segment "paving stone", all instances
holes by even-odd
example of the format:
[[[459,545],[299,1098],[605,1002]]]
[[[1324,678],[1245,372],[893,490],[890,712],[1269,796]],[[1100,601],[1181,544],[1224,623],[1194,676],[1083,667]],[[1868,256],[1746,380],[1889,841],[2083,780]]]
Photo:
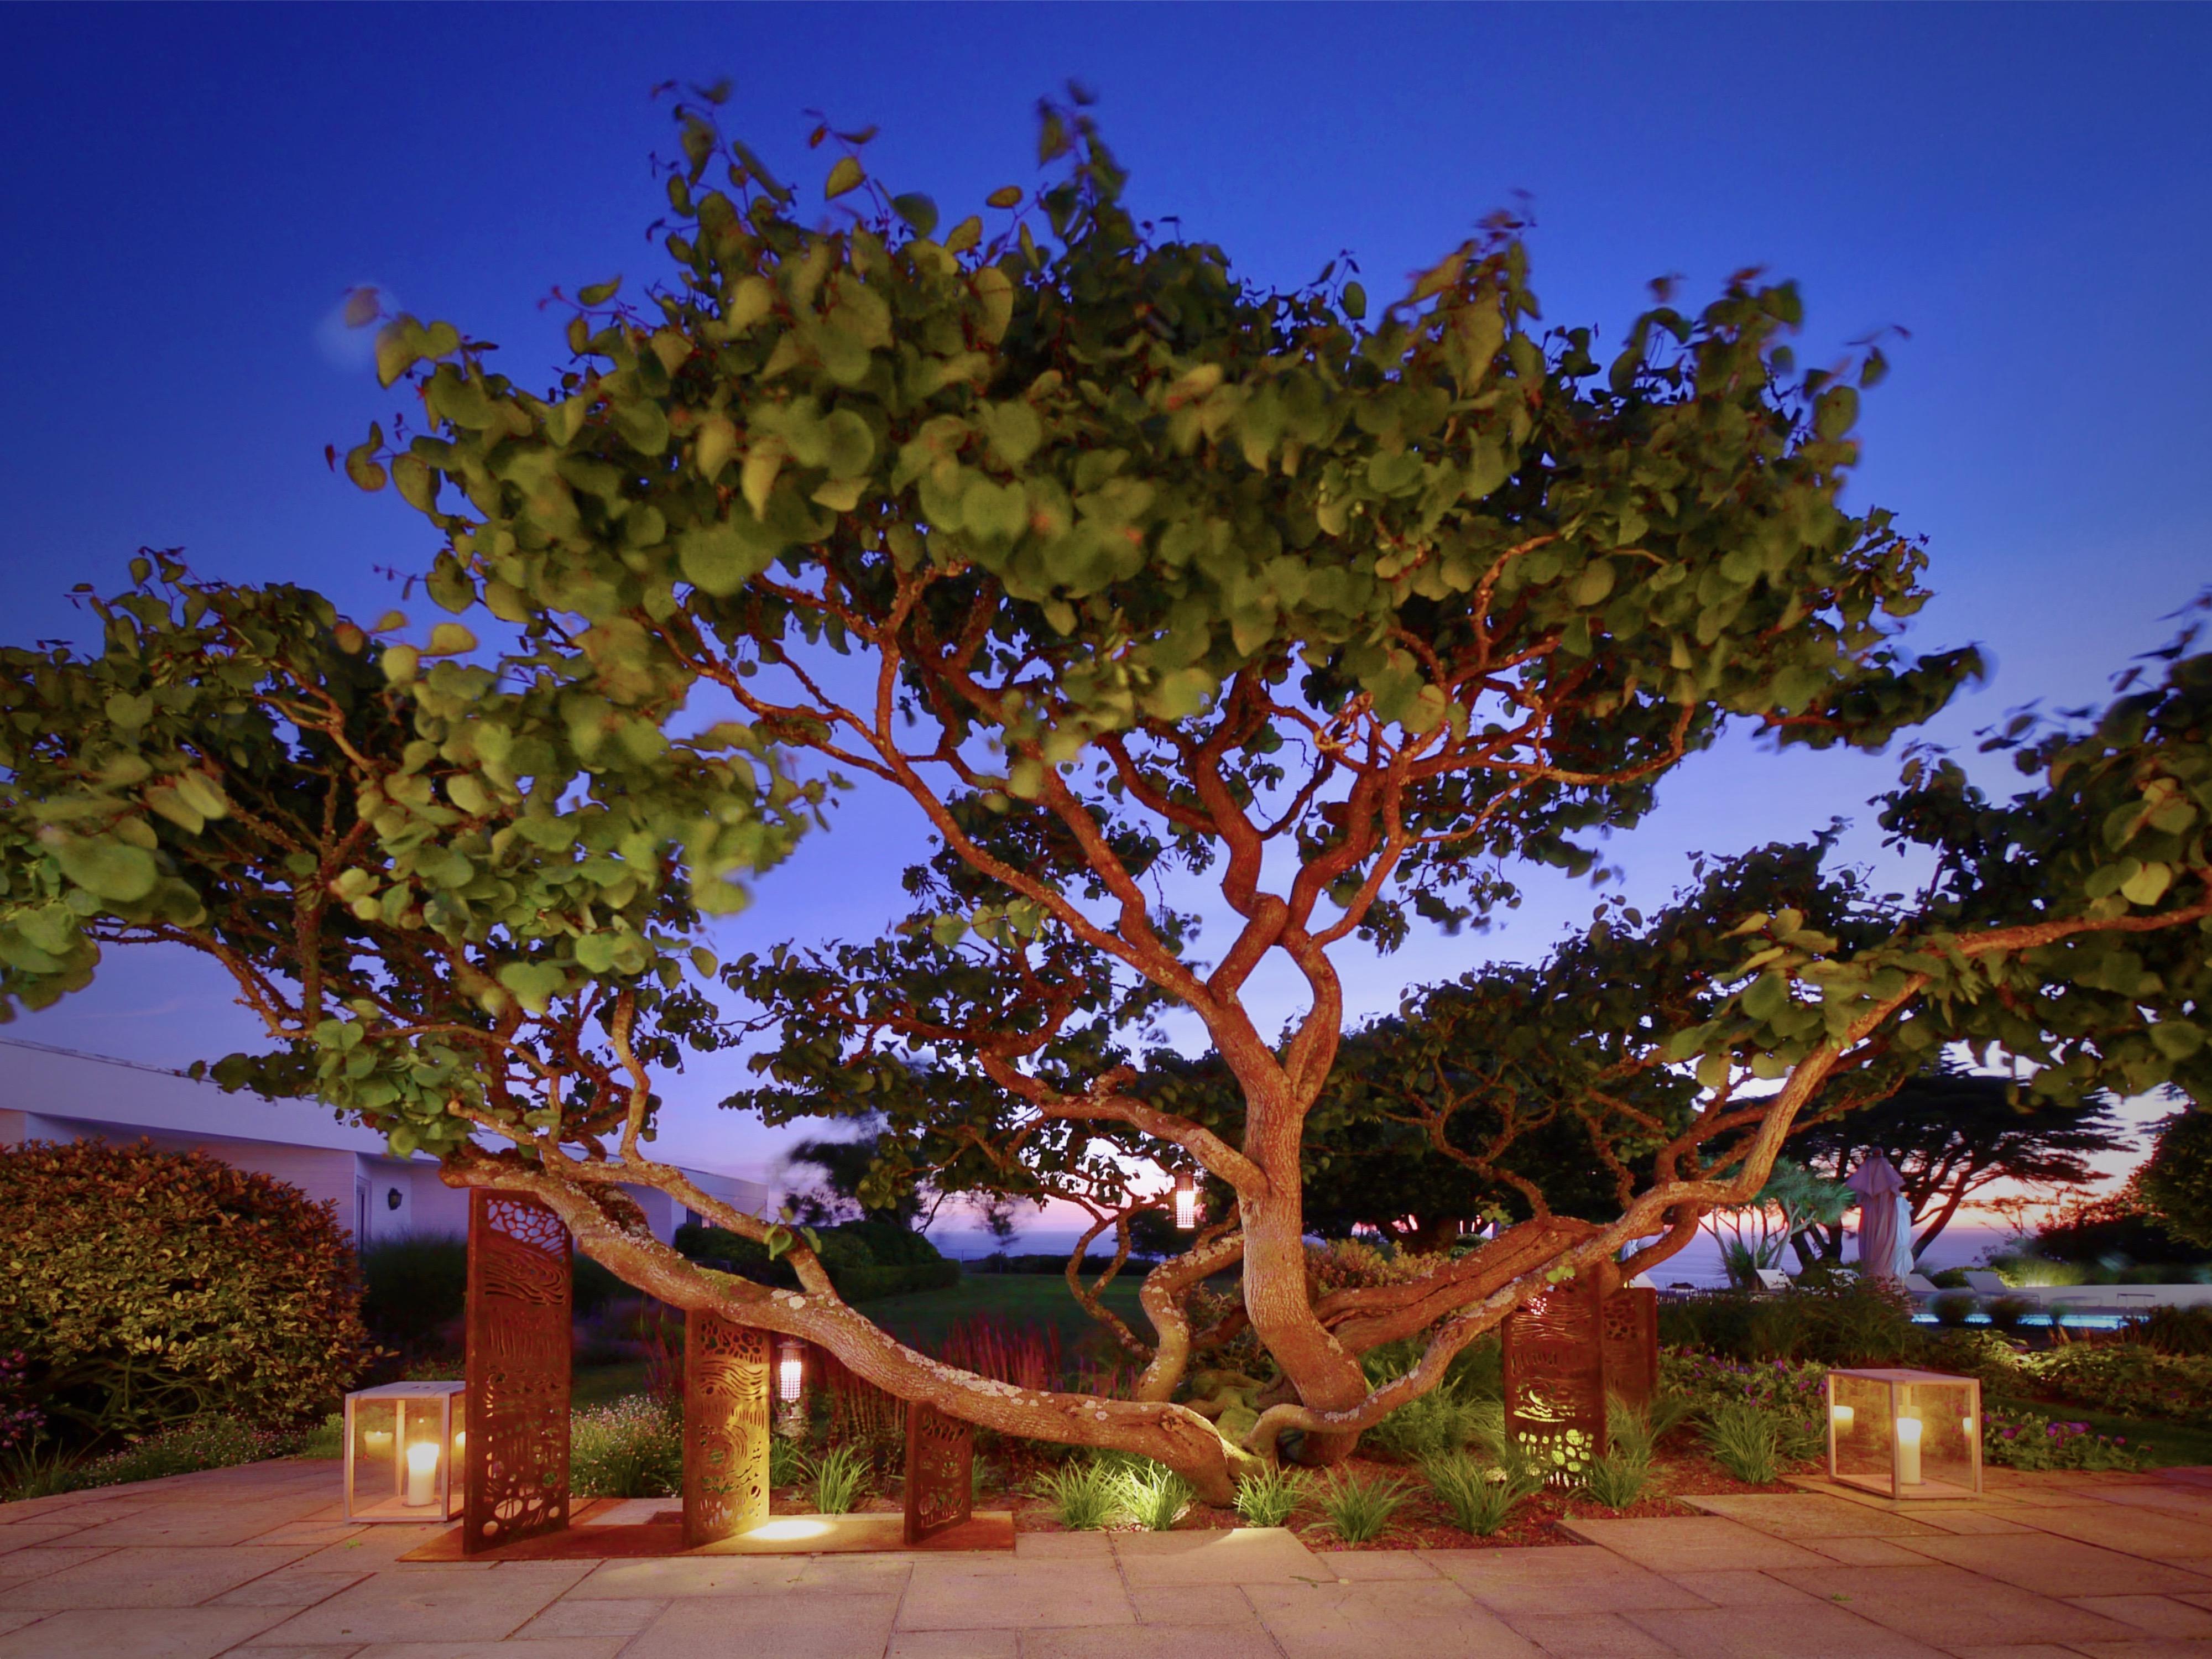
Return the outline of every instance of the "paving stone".
[[[2076,1650],[2048,1644],[2032,1643],[2022,1644],[1955,1647],[1949,1650],[1954,1659],[2080,1659]]]
[[[313,1570],[368,1570],[393,1565],[402,1556],[432,1540],[450,1528],[437,1525],[382,1524],[365,1526],[352,1536],[321,1547],[301,1558],[299,1565]],[[465,1566],[472,1570],[489,1571],[495,1562],[465,1562],[443,1565]]]
[[[959,1571],[949,1556],[918,1561],[897,1612],[900,1630],[1026,1629],[1134,1624],[1137,1618],[1121,1576],[1110,1563],[1043,1561],[1009,1563],[1015,1571]]]
[[[1101,1531],[1017,1534],[1014,1553],[1018,1559],[1106,1559],[1112,1556],[1112,1545],[1108,1535]]]
[[[1133,1630],[1098,1629],[1024,1632],[1019,1638],[1020,1659],[1281,1659],[1283,1650],[1256,1622],[1248,1627],[1196,1627],[1140,1626]]]
[[[720,1556],[603,1561],[562,1598],[565,1603],[593,1599],[646,1600],[762,1594],[795,1589],[810,1558],[790,1556]]]
[[[1954,1569],[1925,1565],[1910,1567],[1831,1567],[1817,1572],[1782,1571],[1771,1575],[1814,1595],[1830,1598],[1856,1614],[1903,1634],[1941,1646],[1998,1644],[2026,1635],[2064,1644],[2127,1636],[2128,1627],[2073,1604]]]
[[[2154,1510],[2099,1504],[2094,1508],[2037,1510],[2032,1522],[2039,1530],[2143,1558],[2171,1559],[2212,1556],[2212,1523]]]
[[[2075,1652],[2090,1659],[2205,1659],[2211,1650],[2204,1642],[2184,1638],[2153,1638],[2145,1640],[2113,1643],[2083,1643],[2072,1644]]]
[[[1620,1615],[1602,1613],[1508,1615],[1505,1623],[1547,1652],[1564,1659],[1673,1659],[1674,1650]]]
[[[2021,1535],[1912,1539],[1905,1547],[1929,1557],[2009,1584],[2053,1596],[2146,1594],[2200,1590],[2212,1586],[2212,1583],[2179,1563],[2149,1560],[2045,1533]]]
[[[1010,1631],[927,1632],[894,1632],[885,1659],[1019,1659],[1020,1633]]]
[[[300,1543],[313,1547],[323,1547],[358,1535],[368,1530],[368,1523],[334,1519],[319,1520],[296,1520],[287,1522],[245,1540],[256,1545],[270,1546]]]
[[[3,1635],[31,1624],[47,1615],[44,1610],[32,1609],[7,1610],[0,1609],[0,1635]]]
[[[1428,1579],[1441,1576],[1430,1559],[1433,1551],[1346,1550],[1316,1553],[1316,1559],[1325,1569],[1334,1569],[1337,1578],[1353,1582]]]
[[[27,1520],[11,1524],[0,1525],[0,1557],[21,1549],[69,1537],[82,1530],[82,1523],[68,1519],[64,1511],[52,1518]]]
[[[258,1641],[230,1650],[236,1659],[350,1659],[362,1650],[355,1644],[279,1644],[264,1645]]]
[[[1240,1528],[1237,1530],[1113,1534],[1113,1550],[1131,1587],[1190,1583],[1282,1583],[1336,1580],[1328,1555],[1317,1556],[1285,1528]]]
[[[1505,1614],[1553,1614],[1567,1609],[1594,1614],[1636,1608],[1706,1607],[1710,1602],[1672,1580],[1605,1550],[1573,1547],[1545,1547],[1522,1549],[1446,1550],[1426,1553],[1434,1568],[1490,1609]]]
[[[1729,1607],[1790,1608],[1820,1600],[1767,1575],[1751,1570],[1672,1573],[1667,1576],[1673,1583],[1708,1604]]]
[[[793,1594],[735,1602],[718,1598],[691,1598],[676,1601],[622,1651],[623,1659],[705,1659],[705,1656],[769,1659],[882,1659],[890,1639],[896,1596],[836,1593]],[[530,1650],[523,1647],[505,1659],[531,1659]]]
[[[623,1646],[624,1638],[617,1637],[578,1637],[530,1641],[430,1642],[411,1641],[370,1644],[360,1650],[355,1659],[617,1659]]]
[[[1178,1626],[1214,1626],[1257,1623],[1257,1613],[1241,1588],[1232,1585],[1183,1585],[1132,1589],[1129,1594],[1139,1623]]]
[[[2130,1487],[2100,1490],[2095,1495],[2100,1501],[2133,1508],[2152,1509],[2212,1521],[2212,1489],[2174,1485],[2163,1485],[2154,1487]]]
[[[1841,1564],[1867,1566],[1918,1566],[1928,1559],[1888,1539],[1871,1537],[1826,1537],[1804,1540],[1805,1547]]]
[[[298,1519],[297,1506],[234,1505],[218,1503],[208,1504],[164,1504],[100,1522],[76,1534],[76,1541],[85,1546],[116,1547],[169,1545],[193,1547],[218,1547],[258,1541],[260,1535]],[[295,1553],[304,1554],[318,1546],[318,1541],[299,1544]]]
[[[660,1600],[581,1599],[564,1596],[516,1632],[516,1640],[538,1640],[556,1637],[608,1636],[629,1637],[647,1627],[670,1604]]]
[[[257,1633],[282,1615],[282,1611],[246,1608],[178,1607],[150,1616],[143,1610],[124,1608],[80,1608],[58,1612],[0,1638],[0,1659],[210,1659]]]
[[[1773,1536],[1792,1540],[1843,1536],[1877,1536],[1925,1533],[1929,1529],[1922,1519],[1820,1493],[1796,1492],[1786,1494],[1720,1494],[1687,1497],[1682,1500],[1692,1507],[1737,1522]]]
[[[30,1608],[64,1609],[182,1607],[198,1604],[285,1566],[293,1558],[289,1551],[246,1549],[163,1547],[118,1548],[78,1565],[12,1586],[7,1593],[11,1604]]]
[[[1728,1518],[1716,1517],[1562,1522],[1564,1529],[1655,1571],[1670,1574],[1685,1571],[1821,1566],[1824,1559],[1812,1552]]]
[[[415,1641],[433,1634],[447,1642],[495,1641],[511,1634],[581,1579],[588,1570],[583,1563],[503,1563],[489,1571],[449,1564],[419,1564],[383,1571],[288,1620],[271,1632],[273,1640],[300,1643],[335,1643],[350,1640],[365,1644]]]
[[[1453,1584],[1437,1581],[1337,1584],[1263,1584],[1247,1587],[1246,1593],[1286,1659],[1370,1659],[1384,1646],[1392,1655],[1418,1655],[1422,1659],[1535,1659],[1542,1651]]]
[[[302,1607],[316,1604],[361,1581],[367,1574],[339,1572],[303,1572],[284,1568],[243,1584],[213,1599],[212,1605]]]
[[[112,1552],[99,1549],[79,1549],[63,1545],[27,1547],[0,1559],[0,1595],[10,1592],[11,1587],[100,1559]]]
[[[1860,1617],[1838,1605],[1812,1602],[1791,1604],[1785,1617],[1748,1619],[1740,1606],[1700,1610],[1653,1610],[1626,1613],[1621,1616],[1678,1651],[1701,1659],[1939,1659],[1938,1650]]]
[[[2023,1520],[2009,1517],[1989,1510],[1954,1509],[1929,1511],[1917,1517],[1928,1527],[1947,1534],[1974,1536],[2017,1534],[2036,1530]]]
[[[2072,1604],[2160,1637],[2187,1638],[2212,1637],[2212,1609],[2162,1595],[2111,1595],[2070,1598]]]

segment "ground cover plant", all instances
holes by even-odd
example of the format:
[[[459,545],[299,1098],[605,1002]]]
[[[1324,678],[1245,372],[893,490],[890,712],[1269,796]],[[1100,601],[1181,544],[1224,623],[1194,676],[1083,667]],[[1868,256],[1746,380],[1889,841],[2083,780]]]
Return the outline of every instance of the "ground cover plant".
[[[1411,999],[1423,1016],[1346,1048],[1340,957],[1510,903],[1516,868],[1596,869],[1601,838],[1640,821],[1662,777],[1732,727],[1779,746],[1879,748],[1977,672],[1971,649],[1910,655],[1897,632],[1925,600],[1923,550],[1883,512],[1845,510],[1857,399],[1882,364],[1799,372],[1795,289],[1745,275],[1692,310],[1662,290],[1607,363],[1590,330],[1540,323],[1522,225],[1498,218],[1382,307],[1343,271],[1285,293],[1245,286],[1221,252],[1135,222],[1117,165],[1081,108],[1045,112],[1046,182],[957,222],[869,179],[859,136],[837,138],[823,222],[716,120],[713,96],[685,100],[654,289],[595,282],[569,300],[573,360],[528,388],[453,325],[388,319],[379,364],[422,409],[345,456],[362,488],[393,487],[440,538],[426,592],[457,620],[363,627],[298,589],[226,587],[149,554],[125,594],[86,601],[101,644],[0,653],[0,996],[40,1007],[88,980],[105,945],[162,940],[215,956],[269,1030],[270,1052],[219,1062],[225,1084],[318,1093],[469,1186],[533,1194],[557,1211],[585,1253],[665,1303],[808,1339],[870,1382],[1006,1435],[1152,1457],[1218,1507],[1255,1464],[1341,1464],[1521,1300],[1568,1273],[1632,1273],[1687,1244],[1705,1212],[1755,1197],[1800,1120],[1881,1096],[1957,1042],[2021,1062],[2043,1102],[2212,1084],[2203,1029],[2212,661],[2185,640],[2100,711],[2004,732],[2022,789],[1991,799],[1949,762],[1916,755],[1881,816],[1938,874],[1909,904],[1831,865],[1826,837],[1705,862],[1658,915],[1615,902],[1539,964],[1480,969]],[[933,1189],[1087,1205],[1115,1283],[1168,1176],[1204,1182],[1209,1219],[1143,1279],[1144,1333],[1067,1275],[1139,1371],[1126,1390],[1018,1390],[908,1350],[851,1307],[807,1231],[720,1203],[651,1152],[658,1071],[749,1034],[765,1040],[748,1106],[770,1120],[876,1115],[890,1128],[863,1195]],[[914,813],[913,913],[877,938],[715,957],[702,930],[819,818],[842,775]],[[1401,1279],[1329,1288],[1309,1278],[1304,1189],[1364,1125],[1419,1133],[1501,1229]],[[653,1186],[790,1267],[795,1286],[720,1273],[650,1239],[623,1186]],[[1197,1355],[1234,1336],[1268,1371],[1237,1412],[1194,1389]],[[1444,1041],[1496,1060],[1394,1091],[1389,1056]],[[1304,992],[1287,1030],[1261,1030],[1243,992],[1278,967]],[[1206,945],[1162,892],[1201,878],[1234,922]],[[1165,1013],[1194,1019],[1210,1051],[1190,1060],[1148,1047]],[[1233,1269],[1243,1292],[1211,1328],[1192,1319],[1202,1281]],[[1417,1337],[1419,1359],[1372,1380],[1362,1356]]]

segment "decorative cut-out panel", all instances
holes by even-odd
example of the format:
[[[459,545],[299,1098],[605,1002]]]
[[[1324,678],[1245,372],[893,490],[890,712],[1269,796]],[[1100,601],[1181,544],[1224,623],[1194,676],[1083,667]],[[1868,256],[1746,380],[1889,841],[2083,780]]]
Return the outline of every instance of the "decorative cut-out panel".
[[[470,1553],[564,1528],[569,1520],[569,1409],[572,1310],[571,1242],[566,1227],[549,1207],[530,1197],[478,1189],[471,1193],[466,1319],[466,1446],[462,1551]]]
[[[1656,1290],[1648,1286],[1629,1286],[1617,1291],[1604,1302],[1602,1337],[1605,1389],[1638,1411],[1649,1407],[1657,1390],[1659,1370]]]
[[[685,1542],[694,1547],[731,1536],[767,1520],[769,1510],[769,1334],[695,1310],[686,1313],[684,1361],[683,1516]]]
[[[945,1414],[921,1401],[909,1402],[906,1440],[904,1541],[912,1546],[969,1520],[972,1508],[973,1430],[969,1424]]]
[[[1552,1485],[1571,1485],[1607,1449],[1605,1356],[1595,1275],[1578,1275],[1531,1297],[1505,1320],[1502,1336],[1506,1430],[1536,1458]]]

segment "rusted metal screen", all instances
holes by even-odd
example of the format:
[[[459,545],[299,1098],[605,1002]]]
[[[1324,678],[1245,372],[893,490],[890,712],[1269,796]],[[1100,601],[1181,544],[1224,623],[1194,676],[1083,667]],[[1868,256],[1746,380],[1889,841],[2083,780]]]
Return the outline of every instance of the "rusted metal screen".
[[[904,1540],[912,1546],[969,1520],[972,1508],[973,1432],[970,1425],[920,1401],[909,1402],[906,1439]]]
[[[1553,1485],[1571,1485],[1590,1462],[1607,1450],[1605,1351],[1595,1275],[1582,1274],[1534,1295],[1504,1321],[1503,1341],[1506,1430],[1535,1457]]]
[[[466,1319],[466,1451],[462,1551],[465,1554],[564,1528],[569,1520],[569,1413],[572,1304],[571,1242],[567,1229],[550,1208],[530,1197],[477,1189],[471,1193]]]
[[[1647,1407],[1657,1391],[1659,1374],[1656,1290],[1646,1285],[1621,1288],[1606,1299],[1603,1310],[1604,1381],[1607,1390],[1638,1411]]]
[[[734,1535],[767,1519],[769,1510],[769,1334],[694,1310],[686,1313],[684,1367],[684,1525],[686,1545],[696,1547]]]

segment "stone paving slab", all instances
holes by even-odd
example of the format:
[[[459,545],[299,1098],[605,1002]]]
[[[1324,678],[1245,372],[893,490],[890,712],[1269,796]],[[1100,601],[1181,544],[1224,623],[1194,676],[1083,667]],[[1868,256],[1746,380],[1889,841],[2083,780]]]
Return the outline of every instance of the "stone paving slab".
[[[1925,1534],[1930,1529],[1927,1522],[1917,1518],[1814,1492],[1784,1494],[1721,1494],[1686,1497],[1682,1501],[1700,1510],[1732,1520],[1779,1538],[1793,1541],[1844,1536],[1876,1536]]]
[[[295,1558],[291,1551],[243,1548],[203,1549],[155,1547],[115,1549],[92,1559],[9,1587],[4,1594],[10,1607],[46,1610],[185,1607],[201,1603],[285,1566]]]
[[[2081,1640],[2124,1639],[2130,1627],[2093,1611],[1952,1567],[1924,1564],[1908,1567],[1834,1567],[1818,1572],[1779,1571],[1771,1576],[1899,1633],[1940,1646],[1992,1645],[2025,1638],[2069,1644]]]
[[[581,1579],[588,1570],[581,1565],[507,1563],[489,1571],[435,1565],[379,1572],[351,1588],[288,1619],[272,1632],[272,1640],[294,1643],[404,1642],[434,1635],[446,1641],[495,1641],[511,1634]]]
[[[2037,1511],[2031,1523],[2040,1531],[2142,1557],[2169,1559],[2212,1556],[2212,1522],[2142,1508],[2100,1505],[2094,1510],[2081,1508]]]
[[[763,1659],[880,1659],[889,1644],[900,1600],[895,1595],[820,1592],[750,1600],[739,1606],[725,1601],[694,1598],[677,1601],[621,1650],[624,1659],[708,1659],[708,1656],[761,1656]],[[530,1649],[512,1644],[507,1659],[532,1659]]]
[[[1674,1659],[1675,1650],[1620,1614],[1596,1613],[1564,1613],[1541,1615],[1508,1615],[1505,1621],[1513,1630],[1558,1659]]]
[[[212,1659],[284,1616],[280,1609],[181,1607],[152,1613],[131,1607],[61,1610],[0,1638],[0,1659]]]
[[[1480,1606],[1455,1585],[1437,1580],[1428,1583],[1400,1582],[1309,1584],[1260,1584],[1245,1587],[1246,1593],[1285,1659],[1376,1659],[1379,1638],[1387,1632],[1388,1652],[1427,1659],[1540,1659],[1540,1650],[1495,1613]]]
[[[1258,1614],[1241,1587],[1234,1585],[1201,1584],[1131,1589],[1129,1595],[1139,1624],[1208,1627],[1259,1624]]]
[[[1915,1539],[1905,1546],[1917,1553],[2005,1583],[2055,1596],[2166,1593],[2212,1589],[2212,1581],[2178,1563],[2154,1561],[2045,1533],[1996,1536]]]
[[[1679,1652],[1702,1659],[1942,1659],[1938,1649],[1887,1628],[1838,1605],[1810,1601],[1790,1605],[1785,1615],[1747,1619],[1742,1607],[1632,1612],[1622,1617]]]
[[[2073,1598],[2073,1604],[2160,1637],[2189,1638],[2212,1638],[2212,1609],[2170,1597],[2153,1595],[2112,1595]]]
[[[886,1659],[1019,1659],[1021,1636],[1014,1632],[893,1632]]]
[[[623,1648],[623,1638],[568,1638],[532,1642],[401,1642],[374,1644],[357,1650],[354,1659],[615,1659]],[[241,1659],[252,1659],[252,1649],[240,1650]]]
[[[898,1622],[902,1629],[1032,1629],[1136,1624],[1136,1615],[1124,1577],[1111,1562],[1043,1561],[1009,1563],[1014,1571],[966,1572],[952,1557],[917,1560],[899,1609]]]
[[[1634,1520],[1562,1521],[1562,1529],[1660,1573],[1735,1568],[1759,1570],[1820,1567],[1825,1561],[1820,1554],[1732,1520],[1716,1517]]]
[[[1257,1624],[1248,1629],[1212,1627],[1201,1632],[1144,1627],[1128,1631],[1077,1630],[1023,1632],[1018,1640],[1019,1659],[1281,1659],[1283,1650]],[[961,1659],[969,1659],[966,1651],[956,1650]]]
[[[1487,1608],[1505,1614],[1547,1614],[1570,1610],[1581,1613],[1613,1613],[1630,1609],[1708,1607],[1713,1604],[1683,1584],[1603,1549],[1563,1546],[1513,1549],[1442,1550],[1427,1553],[1433,1567]]]
[[[1340,1576],[1330,1565],[1336,1553],[1319,1556],[1285,1528],[1241,1528],[1237,1530],[1111,1534],[1113,1555],[1131,1587],[1206,1583],[1258,1584],[1334,1581]]]

